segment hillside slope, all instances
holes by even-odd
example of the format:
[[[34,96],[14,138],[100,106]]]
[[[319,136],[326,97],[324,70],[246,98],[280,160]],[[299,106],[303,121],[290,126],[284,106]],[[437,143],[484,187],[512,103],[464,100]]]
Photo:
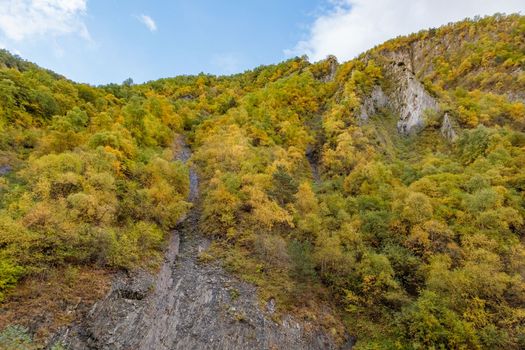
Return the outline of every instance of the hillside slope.
[[[188,164],[171,160],[176,151],[172,140],[183,134],[194,152],[189,164],[199,172],[198,231],[212,240],[210,247],[194,256],[203,266],[194,271],[211,271],[218,266],[256,288],[260,305],[270,306],[276,324],[291,317],[328,334],[335,344],[355,344],[356,349],[398,348],[521,349],[525,344],[525,17],[497,15],[456,23],[389,41],[342,65],[332,57],[312,65],[304,57],[226,77],[202,75],[164,79],[141,85],[110,85],[96,88],[80,85],[2,52],[0,75],[0,130],[3,136],[0,144],[0,295],[3,299],[0,328],[20,323],[42,340],[74,320],[84,320],[92,302],[108,291],[112,272],[145,269],[154,276],[171,231],[191,206],[186,200],[190,187]],[[0,335],[0,341],[26,342],[24,329],[9,327]],[[93,276],[89,293],[78,293],[87,276]],[[199,299],[206,289],[200,287],[186,303]]]

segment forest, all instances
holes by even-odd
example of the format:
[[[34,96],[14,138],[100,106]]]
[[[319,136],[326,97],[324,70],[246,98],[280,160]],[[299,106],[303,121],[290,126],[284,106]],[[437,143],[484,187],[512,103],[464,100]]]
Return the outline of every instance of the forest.
[[[58,325],[72,321],[61,303],[75,303],[76,298],[95,299],[101,295],[78,295],[78,285],[106,286],[115,270],[158,269],[170,231],[190,209],[188,165],[174,159],[176,137],[185,137],[193,152],[190,164],[200,175],[199,229],[214,240],[212,246],[198,257],[203,264],[218,262],[232,273],[257,286],[261,304],[273,298],[280,314],[289,313],[316,322],[335,338],[355,337],[357,349],[525,349],[525,16],[497,15],[466,20],[387,41],[351,61],[338,63],[334,57],[312,64],[303,56],[231,76],[196,75],[162,79],[142,84],[125,83],[100,86],[81,85],[2,50],[0,56],[0,343],[25,338],[24,323],[40,311],[54,314],[49,330],[33,330],[41,337]],[[410,70],[439,105],[439,110],[425,112],[425,128],[407,136],[398,133],[399,112],[388,106],[377,107],[367,119],[360,116],[368,98],[378,87],[395,96],[392,63],[408,52]],[[448,140],[441,132],[444,114],[450,119],[456,136]]]

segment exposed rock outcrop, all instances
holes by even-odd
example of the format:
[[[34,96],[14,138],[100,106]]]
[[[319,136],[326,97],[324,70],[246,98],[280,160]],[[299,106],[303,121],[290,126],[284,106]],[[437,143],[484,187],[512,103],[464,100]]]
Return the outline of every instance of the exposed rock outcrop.
[[[336,75],[338,66],[339,64],[336,57],[332,55],[329,55],[326,60],[328,62],[329,66],[329,70],[328,74],[321,79],[321,80],[325,82],[329,82],[334,80]]]
[[[380,86],[375,86],[372,91],[369,97],[365,98],[362,104],[361,108],[360,119],[364,121],[368,120],[370,116],[374,115],[382,109],[388,107],[389,103],[389,100],[385,94]]]
[[[399,120],[397,126],[399,133],[406,135],[414,134],[420,131],[426,126],[425,113],[439,113],[439,105],[436,100],[431,96],[424,86],[417,78],[412,69],[413,64],[413,60],[412,56],[401,52],[392,52],[383,66],[384,77],[387,81],[388,89],[384,90],[378,86],[374,87],[369,97],[365,98],[361,106],[360,119],[365,120],[383,108],[387,108],[399,115]]]
[[[393,62],[388,67],[386,75],[391,81],[393,88],[389,95],[392,107],[399,115],[399,120],[397,124],[398,131],[402,134],[407,135],[413,134],[422,130],[425,126],[425,115],[428,111],[439,112],[439,106],[437,102],[426,90],[422,83],[418,81],[415,75],[407,66],[411,62],[409,58],[405,58],[408,62],[403,61]]]
[[[198,252],[206,248],[208,241],[201,237],[188,235],[188,230],[195,229],[195,212],[175,233],[159,275],[155,279],[143,273],[118,279],[109,295],[94,307],[86,320],[70,329],[59,338],[70,350],[81,349],[154,349],[158,350],[177,349],[335,349],[334,345],[328,337],[318,331],[308,333],[305,326],[286,316],[280,324],[269,318],[275,304],[265,312],[261,310],[257,300],[255,287],[237,280],[216,264],[199,264],[197,258]],[[181,240],[181,231],[185,236]]]
[[[465,35],[458,35],[453,31],[434,36],[431,29],[428,36],[424,37],[408,42],[404,45],[393,50],[387,47],[380,51],[380,55],[386,57],[393,62],[403,62],[410,71],[421,81],[421,77],[431,77],[436,68],[435,64],[436,60],[431,58],[442,57],[445,61],[453,59],[452,54],[465,50],[470,50],[465,46],[475,47],[479,40],[483,40],[483,32],[478,32],[462,33]],[[460,86],[464,83],[468,83],[472,90],[477,89],[481,91],[506,95],[509,100],[515,102],[521,102],[525,103],[525,90],[520,88],[520,84],[502,84],[500,87],[490,83],[486,84],[482,84],[482,79],[472,79],[480,73],[484,68],[474,64],[461,75],[449,88],[456,86]],[[505,72],[509,80],[519,80],[523,75],[524,66],[514,67],[510,66]],[[490,35],[497,35],[495,32]]]
[[[128,276],[122,275],[114,281],[112,289],[105,299],[98,302],[85,319],[66,329],[53,340],[63,343],[69,350],[94,349],[175,350],[180,349],[335,349],[336,345],[329,337],[312,325],[301,323],[286,315],[279,324],[271,318],[276,308],[275,301],[269,301],[265,311],[260,307],[255,287],[232,276],[216,263],[199,264],[199,255],[211,243],[198,232],[199,211],[195,207],[173,232],[160,272],[156,276],[144,271],[136,271]],[[185,161],[189,158],[189,149],[177,141],[174,146],[178,153],[177,159]],[[190,199],[195,200],[197,196],[197,176],[192,169]],[[345,349],[350,349],[352,345],[348,343]]]
[[[0,176],[3,176],[7,174],[12,170],[11,166],[7,165],[0,165]]]
[[[443,137],[452,142],[457,138],[457,135],[452,125],[452,123],[448,113],[445,113],[445,114],[442,121],[441,129],[441,133]]]

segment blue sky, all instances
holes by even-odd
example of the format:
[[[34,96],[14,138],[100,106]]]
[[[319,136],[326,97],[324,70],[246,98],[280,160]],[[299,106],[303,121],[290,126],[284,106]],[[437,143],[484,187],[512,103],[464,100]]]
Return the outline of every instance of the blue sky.
[[[349,59],[363,51],[390,38],[469,17],[504,12],[525,12],[525,0],[373,0],[104,0],[0,0],[0,46],[42,66],[51,69],[76,81],[94,84],[119,83],[129,77],[139,82],[183,74],[195,74],[201,72],[217,74],[230,74],[250,69],[262,64],[276,63],[292,56],[306,54],[314,61],[334,53],[341,61]]]
[[[75,16],[75,20],[82,20],[89,34],[86,38],[79,32],[29,37],[22,40],[9,40],[0,36],[0,43],[10,43],[6,47],[17,52],[23,57],[77,81],[95,83],[121,82],[129,76],[137,82],[169,76],[207,72],[217,74],[228,74],[243,71],[261,64],[275,63],[287,58],[283,50],[294,46],[305,35],[305,30],[323,4],[324,0],[257,0],[243,1],[235,0],[217,1],[195,0],[153,1],[131,0],[88,0],[85,12]],[[151,30],[140,20],[142,16],[148,16],[155,22],[156,30]]]

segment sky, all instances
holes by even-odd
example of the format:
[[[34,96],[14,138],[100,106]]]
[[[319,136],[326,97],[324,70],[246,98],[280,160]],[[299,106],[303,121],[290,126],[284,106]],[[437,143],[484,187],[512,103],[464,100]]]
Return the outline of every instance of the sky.
[[[0,47],[76,81],[94,84],[119,83],[130,77],[138,83],[165,77],[203,72],[214,74],[234,74],[264,64],[277,63],[288,58],[306,54],[313,62],[335,54],[341,62],[347,60],[384,41],[394,37],[478,15],[490,15],[496,13],[525,13],[525,0],[275,0],[0,0]]]

